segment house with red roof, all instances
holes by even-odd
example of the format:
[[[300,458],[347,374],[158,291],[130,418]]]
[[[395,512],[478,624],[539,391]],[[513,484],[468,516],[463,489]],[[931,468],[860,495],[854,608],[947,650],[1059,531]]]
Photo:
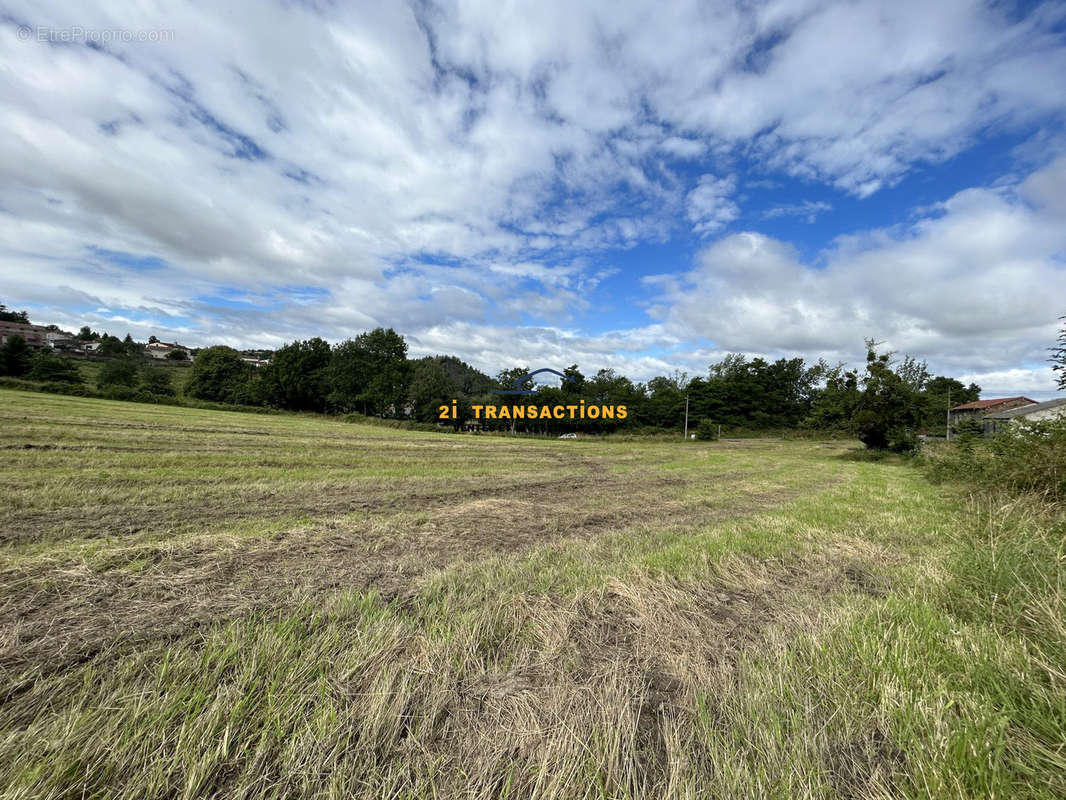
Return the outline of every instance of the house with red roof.
[[[950,420],[953,427],[966,419],[980,419],[989,414],[1004,412],[1026,406],[1035,404],[1035,400],[1022,396],[999,398],[973,401],[956,406],[950,409]]]

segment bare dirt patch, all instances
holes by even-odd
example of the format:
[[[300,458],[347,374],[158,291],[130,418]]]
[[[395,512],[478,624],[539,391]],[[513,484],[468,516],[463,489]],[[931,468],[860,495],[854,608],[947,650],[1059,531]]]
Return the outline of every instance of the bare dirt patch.
[[[885,795],[899,775],[906,774],[906,755],[884,732],[880,727],[872,726],[864,734],[851,740],[835,744],[830,748],[827,765],[831,782],[839,797],[845,800],[862,800],[868,797]]]

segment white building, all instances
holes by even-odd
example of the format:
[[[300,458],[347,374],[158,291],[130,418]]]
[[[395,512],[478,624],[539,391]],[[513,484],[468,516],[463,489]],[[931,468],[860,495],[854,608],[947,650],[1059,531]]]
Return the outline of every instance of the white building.
[[[162,342],[157,341],[149,343],[145,347],[146,354],[153,358],[160,359],[166,359],[173,351],[183,351],[188,359],[191,359],[191,352],[186,348],[178,344]]]
[[[47,344],[54,349],[64,349],[72,347],[77,343],[74,334],[63,331],[50,331],[45,334]]]

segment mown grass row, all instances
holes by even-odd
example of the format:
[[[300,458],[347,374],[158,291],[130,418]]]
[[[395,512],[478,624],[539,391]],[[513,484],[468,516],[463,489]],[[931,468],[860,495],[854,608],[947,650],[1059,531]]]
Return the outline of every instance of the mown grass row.
[[[195,640],[91,664],[40,682],[10,705],[16,732],[9,744],[39,743],[30,751],[0,750],[11,771],[1,777],[29,793],[60,793],[67,784],[132,796],[201,795],[220,791],[269,797],[319,791],[343,796],[472,792],[492,796],[507,789],[515,796],[632,796],[706,786],[714,753],[699,732],[711,699],[719,707],[735,689],[745,644],[770,644],[775,626],[794,633],[819,626],[820,602],[862,601],[850,585],[832,586],[841,569],[880,551],[851,536],[850,510],[869,504],[869,493],[841,485],[832,499],[844,506],[828,515],[813,501],[792,513],[769,514],[711,531],[655,531],[572,547],[536,550],[523,560],[498,559],[442,572],[403,602],[383,603],[373,592],[344,594],[292,616],[244,618]],[[882,485],[883,513],[896,517],[895,492]],[[831,541],[843,555],[839,563],[820,551]],[[786,562],[795,566],[795,575],[779,571]]]
[[[587,447],[586,457],[647,477],[664,472],[702,480],[690,496],[739,513],[699,526],[648,521],[624,533],[539,546],[519,555],[485,556],[431,571],[398,595],[340,589],[273,612],[259,610],[170,641],[104,650],[85,663],[20,686],[0,707],[0,791],[4,797],[745,797],[1059,797],[1066,794],[1066,652],[1063,518],[1046,498],[990,492],[957,483],[930,484],[921,471],[895,460],[867,462],[839,458],[840,449],[790,443],[743,450],[722,444],[679,453],[652,446]],[[317,436],[333,435],[328,422],[270,419],[274,435],[290,430],[294,454]],[[529,442],[530,470],[556,471],[566,444]],[[224,415],[167,409],[167,424],[220,429]],[[470,465],[508,451],[506,440],[470,439]],[[442,438],[388,431],[397,449]],[[741,516],[769,491],[774,504]],[[344,426],[351,446],[359,446],[360,429]],[[16,558],[45,558],[33,548]]]

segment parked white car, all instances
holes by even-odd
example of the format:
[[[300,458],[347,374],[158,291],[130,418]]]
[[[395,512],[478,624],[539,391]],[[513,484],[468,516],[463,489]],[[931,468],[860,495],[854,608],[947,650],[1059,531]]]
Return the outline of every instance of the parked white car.
[[[578,437],[576,433],[564,433],[557,438],[561,439],[577,439]]]

